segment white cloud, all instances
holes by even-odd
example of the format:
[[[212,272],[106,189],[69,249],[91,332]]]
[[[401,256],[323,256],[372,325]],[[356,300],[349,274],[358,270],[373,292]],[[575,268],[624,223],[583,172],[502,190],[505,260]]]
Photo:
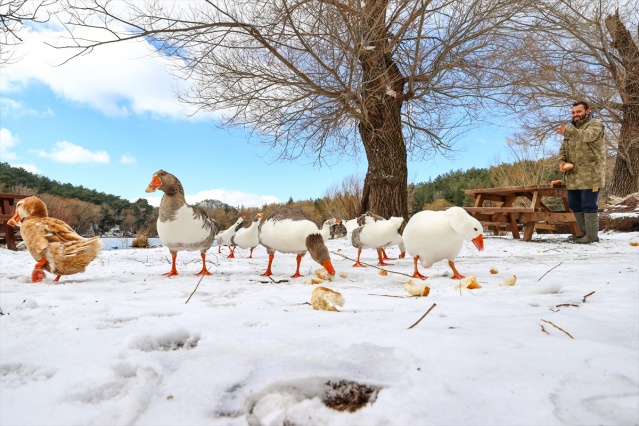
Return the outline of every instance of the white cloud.
[[[136,158],[126,155],[122,155],[120,161],[122,164],[131,165],[136,164],[137,161]]]
[[[0,115],[7,117],[18,117],[37,116],[42,117],[55,115],[51,108],[47,107],[42,111],[35,110],[26,106],[22,103],[11,98],[1,97],[0,100]]]
[[[55,148],[50,152],[48,152],[41,150],[37,152],[39,157],[49,158],[57,162],[70,164],[83,163],[104,163],[106,164],[110,162],[110,157],[106,151],[97,151],[93,152],[67,141],[60,141],[55,144]]]
[[[5,128],[0,128],[0,156],[2,157],[2,161],[8,161],[15,160],[18,158],[17,154],[12,151],[14,147],[19,144],[19,139],[11,133],[12,132]]]
[[[247,193],[240,191],[231,191],[223,189],[213,189],[201,191],[193,195],[185,195],[187,203],[192,204],[208,199],[219,200],[231,206],[236,207],[244,206],[245,207],[260,207],[265,204],[282,202],[277,196],[267,195],[262,195]],[[148,203],[155,207],[160,206],[161,196],[156,197],[146,197]]]
[[[40,174],[40,169],[39,171],[38,167],[33,164],[29,163],[20,163],[18,164],[11,164],[13,168],[14,167],[18,168],[22,168],[28,172],[35,174]]]
[[[65,63],[63,62],[76,52],[69,49],[57,49],[45,44],[46,42],[54,44],[67,35],[64,30],[47,26],[33,28],[27,27],[20,34],[25,41],[15,48],[22,59],[2,69],[0,76],[0,89],[4,94],[19,91],[35,81],[47,84],[56,95],[68,100],[88,105],[107,115],[114,116],[140,115],[149,114],[186,119],[193,109],[177,100],[176,91],[186,88],[186,82],[173,76],[168,70],[175,59],[167,58],[153,52],[149,44],[143,41],[125,42],[97,47],[89,54],[77,57]],[[95,37],[94,33],[87,38]]]

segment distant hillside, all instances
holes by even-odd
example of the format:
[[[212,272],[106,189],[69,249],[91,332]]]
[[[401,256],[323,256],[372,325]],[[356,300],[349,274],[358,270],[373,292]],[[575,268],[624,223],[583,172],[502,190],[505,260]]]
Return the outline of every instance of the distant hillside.
[[[2,162],[0,165],[0,179],[2,191],[12,191],[16,188],[27,188],[36,192],[59,196],[65,198],[72,198],[98,205],[107,204],[119,210],[130,207],[131,203],[127,200],[115,195],[107,194],[80,186],[76,186],[69,183],[61,183],[41,175],[34,174],[21,168],[11,166],[7,163]]]
[[[7,163],[2,162],[0,165],[0,192],[16,191],[14,188],[26,188],[41,193],[59,196],[65,198],[72,198],[98,205],[102,205],[106,204],[118,211],[130,207],[134,204],[121,197],[89,189],[82,186],[76,186],[69,183],[61,183],[41,175],[34,174],[21,168],[11,166]],[[227,212],[238,212],[236,208],[229,205],[218,200],[207,199],[195,204],[203,208],[214,209],[221,209]]]
[[[221,209],[227,212],[238,212],[238,209],[234,207],[220,201],[211,199],[206,199],[195,204],[196,206],[207,209]]]

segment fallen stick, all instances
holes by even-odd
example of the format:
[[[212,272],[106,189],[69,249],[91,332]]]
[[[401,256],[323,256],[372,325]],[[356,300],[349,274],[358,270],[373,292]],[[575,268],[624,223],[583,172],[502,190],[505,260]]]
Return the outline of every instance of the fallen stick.
[[[401,295],[403,296],[397,295],[379,294],[370,294],[370,293],[367,295],[380,296],[387,297],[400,298],[417,297],[419,296],[407,296]]]
[[[582,302],[584,303],[586,302],[586,298],[590,296],[596,292],[594,291],[591,292],[584,296]]]
[[[553,326],[559,330],[563,332],[567,335],[572,339],[574,339],[574,337],[569,333],[560,327],[556,325],[550,321],[544,320],[542,318],[542,321],[552,325]]]
[[[205,275],[202,275],[199,280],[195,288],[192,292],[188,298],[185,303],[186,304],[188,303],[193,295],[196,291]]]
[[[384,270],[391,273],[403,275],[412,278],[414,276],[404,273],[390,270],[374,265],[366,263],[360,261],[361,264],[372,267],[377,269]],[[334,252],[330,252],[332,253],[340,256],[346,259],[351,261],[356,262],[356,260],[348,257],[340,253]]]
[[[542,275],[537,281],[537,282],[541,280],[544,277],[550,272],[562,264],[564,262],[561,262],[555,266]]]
[[[424,315],[417,320],[414,324],[409,327],[408,328],[408,329],[412,329],[414,327],[427,316],[430,311],[436,306],[436,303],[432,303],[434,304],[426,311]]]
[[[274,283],[276,284],[288,282],[290,281],[287,279],[283,279],[276,281],[272,278],[270,276],[266,278],[269,278],[270,282],[268,281],[259,280],[251,279],[250,281],[258,282],[261,283],[265,284]]]

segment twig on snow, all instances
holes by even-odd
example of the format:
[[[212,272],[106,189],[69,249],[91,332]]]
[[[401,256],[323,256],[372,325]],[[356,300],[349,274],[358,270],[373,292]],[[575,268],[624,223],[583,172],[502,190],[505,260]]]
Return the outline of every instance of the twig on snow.
[[[190,300],[191,298],[198,288],[201,282],[205,275],[202,275],[199,280],[196,286],[188,298],[185,303],[186,305]]]
[[[419,296],[413,296],[397,295],[379,294],[372,294],[370,293],[367,295],[380,296],[386,297],[401,298],[417,297]]]
[[[255,280],[251,279],[250,281],[253,281],[265,284],[274,283],[276,284],[288,282],[290,281],[287,279],[283,279],[275,281],[272,277],[268,276],[267,278],[271,281]]]
[[[586,298],[590,296],[596,292],[594,291],[591,292],[584,296],[582,302],[584,303],[586,302]]]
[[[543,278],[550,272],[562,264],[564,262],[561,262],[555,266],[542,275],[537,281],[537,282],[541,280]]]
[[[359,261],[364,265],[369,266],[378,269],[382,270],[386,270],[387,272],[406,276],[413,278],[413,276],[405,273],[389,270],[389,269],[366,263]],[[332,253],[340,256],[348,260],[355,262],[357,260],[348,257],[340,253],[336,252],[330,252]]]
[[[412,329],[414,327],[427,316],[430,311],[436,306],[436,303],[432,303],[434,304],[426,311],[424,315],[417,320],[414,324],[409,327],[408,328],[408,329]]]
[[[574,339],[574,337],[569,333],[560,327],[556,325],[550,321],[544,320],[542,318],[542,321],[552,325],[553,326],[559,330],[563,332],[567,335],[572,339]]]

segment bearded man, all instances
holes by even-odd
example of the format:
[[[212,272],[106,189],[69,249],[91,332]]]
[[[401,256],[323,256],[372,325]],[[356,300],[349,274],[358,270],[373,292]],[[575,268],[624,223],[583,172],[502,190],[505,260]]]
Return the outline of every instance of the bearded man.
[[[597,204],[599,191],[605,185],[605,164],[606,156],[604,140],[604,128],[601,122],[594,118],[587,102],[579,101],[572,105],[572,120],[569,126],[561,124],[556,128],[557,133],[564,136],[559,152],[559,169],[564,174],[564,178],[568,192],[568,205],[575,215],[580,231],[577,235],[573,236],[575,242],[585,244],[599,241],[598,233],[599,229],[598,208]]]

